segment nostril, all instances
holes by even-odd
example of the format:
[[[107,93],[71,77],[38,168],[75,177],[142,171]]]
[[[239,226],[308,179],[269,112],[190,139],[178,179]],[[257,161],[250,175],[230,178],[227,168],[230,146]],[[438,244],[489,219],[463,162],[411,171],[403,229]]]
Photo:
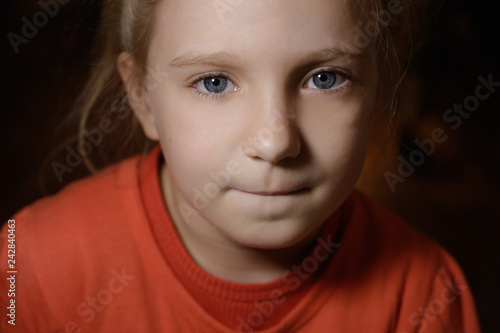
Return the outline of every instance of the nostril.
[[[250,138],[247,138],[239,147],[239,153],[246,156],[255,158],[256,156],[257,158],[258,153],[254,146],[253,145],[250,141]]]
[[[277,163],[281,160],[295,158],[300,154],[301,146],[300,137],[294,128],[288,122],[280,127],[274,126],[275,131],[270,127],[265,127],[260,130],[254,135],[246,138],[242,143],[240,147],[240,152],[249,157],[256,159],[261,159],[271,163]]]

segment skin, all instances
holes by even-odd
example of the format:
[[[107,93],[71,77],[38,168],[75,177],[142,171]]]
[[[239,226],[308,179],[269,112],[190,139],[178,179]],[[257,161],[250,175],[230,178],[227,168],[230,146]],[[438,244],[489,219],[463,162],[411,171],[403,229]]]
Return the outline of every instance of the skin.
[[[307,3],[299,0],[243,1],[225,13],[218,12],[211,1],[195,0],[161,2],[150,45],[147,67],[161,69],[162,76],[141,95],[130,98],[130,103],[147,136],[159,141],[166,163],[161,169],[161,183],[165,201],[174,224],[186,248],[196,262],[209,273],[227,280],[244,283],[264,283],[281,277],[310,247],[326,219],[337,210],[353,189],[362,169],[373,114],[377,109],[378,74],[374,47],[359,49],[353,44],[355,21],[350,15],[343,0],[318,0]],[[135,86],[145,83],[133,74],[137,65],[132,56],[123,52],[118,59],[119,70],[130,97]],[[231,82],[223,94],[207,94],[203,80],[195,81],[205,73],[214,76],[226,75]],[[320,72],[336,72],[336,83],[330,90],[318,89],[311,77]],[[220,178],[218,186],[211,175],[223,172],[230,176]]]

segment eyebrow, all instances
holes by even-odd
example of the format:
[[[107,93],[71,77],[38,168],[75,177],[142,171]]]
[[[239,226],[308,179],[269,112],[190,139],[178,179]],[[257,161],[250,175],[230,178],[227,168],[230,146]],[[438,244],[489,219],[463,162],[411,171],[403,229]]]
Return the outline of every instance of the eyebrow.
[[[216,53],[193,55],[181,55],[174,58],[170,63],[170,67],[177,68],[184,68],[199,65],[219,66],[237,63],[241,62],[241,58],[237,55],[225,51],[215,52]],[[332,48],[326,48],[309,54],[301,58],[308,63],[320,63],[340,59],[360,60],[361,59],[368,58],[368,56],[362,49],[354,48],[355,47],[349,48],[330,47]]]
[[[176,68],[182,68],[189,67],[197,65],[206,65],[219,66],[224,64],[241,62],[241,58],[238,56],[225,51],[215,52],[217,53],[207,54],[200,54],[195,56],[185,55],[181,55],[175,58],[170,62],[170,66]]]
[[[351,47],[347,48],[331,47],[332,48],[327,48],[314,52],[306,57],[306,59],[319,62],[325,62],[331,60],[343,59],[358,60],[365,59],[369,58],[368,54],[362,49]]]

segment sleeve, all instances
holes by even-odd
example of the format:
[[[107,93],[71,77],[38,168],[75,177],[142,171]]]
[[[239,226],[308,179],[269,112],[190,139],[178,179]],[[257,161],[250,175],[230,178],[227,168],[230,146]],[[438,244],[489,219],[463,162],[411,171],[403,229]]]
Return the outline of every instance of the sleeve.
[[[480,333],[481,331],[476,312],[472,293],[464,275],[455,260],[445,251],[441,249],[442,264],[431,281],[428,287],[417,291],[420,297],[415,297],[416,302],[412,302],[412,305],[401,318],[397,332],[400,333],[470,333]]]

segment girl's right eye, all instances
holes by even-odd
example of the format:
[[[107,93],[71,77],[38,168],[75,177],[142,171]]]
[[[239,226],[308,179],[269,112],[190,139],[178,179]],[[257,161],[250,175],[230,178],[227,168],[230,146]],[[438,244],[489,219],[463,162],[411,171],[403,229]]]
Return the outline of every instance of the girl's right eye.
[[[203,77],[194,82],[193,86],[201,93],[207,95],[217,95],[230,92],[237,90],[236,86],[231,80],[226,77],[218,75],[210,75],[212,76]]]

